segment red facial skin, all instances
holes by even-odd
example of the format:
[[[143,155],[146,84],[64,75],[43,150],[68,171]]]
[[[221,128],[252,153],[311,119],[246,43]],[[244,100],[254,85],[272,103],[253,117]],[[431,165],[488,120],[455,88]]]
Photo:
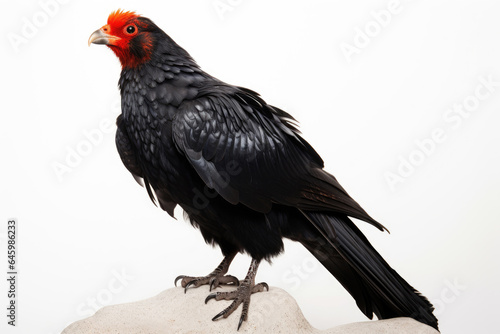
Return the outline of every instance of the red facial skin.
[[[117,56],[121,63],[123,68],[134,68],[149,60],[152,52],[152,42],[150,34],[140,30],[146,27],[146,22],[138,20],[139,16],[133,12],[118,10],[109,15],[107,23],[99,30],[111,36],[107,45]],[[140,47],[140,51],[141,56],[137,56],[137,52],[131,52],[131,45],[133,44],[136,49]],[[131,43],[132,39],[136,39],[135,43]]]

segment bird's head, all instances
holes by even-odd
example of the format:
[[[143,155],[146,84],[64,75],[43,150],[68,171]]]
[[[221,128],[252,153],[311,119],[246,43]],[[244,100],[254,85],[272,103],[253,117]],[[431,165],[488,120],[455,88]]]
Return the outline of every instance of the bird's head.
[[[134,68],[150,60],[155,46],[155,33],[161,30],[150,20],[129,11],[117,10],[109,15],[106,25],[95,31],[90,37],[88,43],[91,44],[103,44],[108,46],[116,54],[120,61],[123,68]]]

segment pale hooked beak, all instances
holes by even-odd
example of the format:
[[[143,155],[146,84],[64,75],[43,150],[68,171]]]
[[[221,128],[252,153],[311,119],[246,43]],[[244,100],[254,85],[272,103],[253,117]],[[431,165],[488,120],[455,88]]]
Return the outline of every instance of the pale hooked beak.
[[[109,29],[105,25],[104,27],[95,31],[90,37],[88,41],[88,45],[93,44],[115,45],[115,41],[119,40],[121,38],[106,33],[105,31]]]

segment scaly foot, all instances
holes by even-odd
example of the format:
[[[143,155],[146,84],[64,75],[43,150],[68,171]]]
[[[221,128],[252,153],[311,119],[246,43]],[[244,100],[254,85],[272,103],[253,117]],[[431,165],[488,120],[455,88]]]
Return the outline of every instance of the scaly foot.
[[[259,263],[259,261],[253,259],[246,277],[239,287],[236,290],[228,292],[219,292],[208,295],[205,301],[206,304],[211,299],[215,299],[216,301],[223,300],[233,300],[233,302],[226,308],[215,316],[212,320],[215,321],[221,318],[226,318],[236,310],[240,304],[243,304],[242,312],[237,329],[239,330],[243,322],[247,320],[251,294],[264,291],[264,289],[269,290],[268,283],[261,283],[255,284],[255,277]]]
[[[186,289],[184,291],[186,292],[189,287],[198,287],[202,285],[210,285],[210,291],[211,291],[221,285],[239,285],[239,280],[235,277],[231,275],[224,275],[227,273],[229,266],[236,254],[235,253],[225,257],[221,263],[213,272],[206,276],[200,277],[194,277],[182,275],[178,276],[173,283],[176,285],[178,280],[181,279],[181,286]]]

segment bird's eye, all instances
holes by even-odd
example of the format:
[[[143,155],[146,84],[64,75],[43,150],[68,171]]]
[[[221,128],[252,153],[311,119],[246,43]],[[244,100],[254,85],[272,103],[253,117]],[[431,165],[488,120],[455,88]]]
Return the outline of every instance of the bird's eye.
[[[131,25],[130,25],[126,28],[126,32],[129,34],[133,34],[136,30],[135,26]]]

